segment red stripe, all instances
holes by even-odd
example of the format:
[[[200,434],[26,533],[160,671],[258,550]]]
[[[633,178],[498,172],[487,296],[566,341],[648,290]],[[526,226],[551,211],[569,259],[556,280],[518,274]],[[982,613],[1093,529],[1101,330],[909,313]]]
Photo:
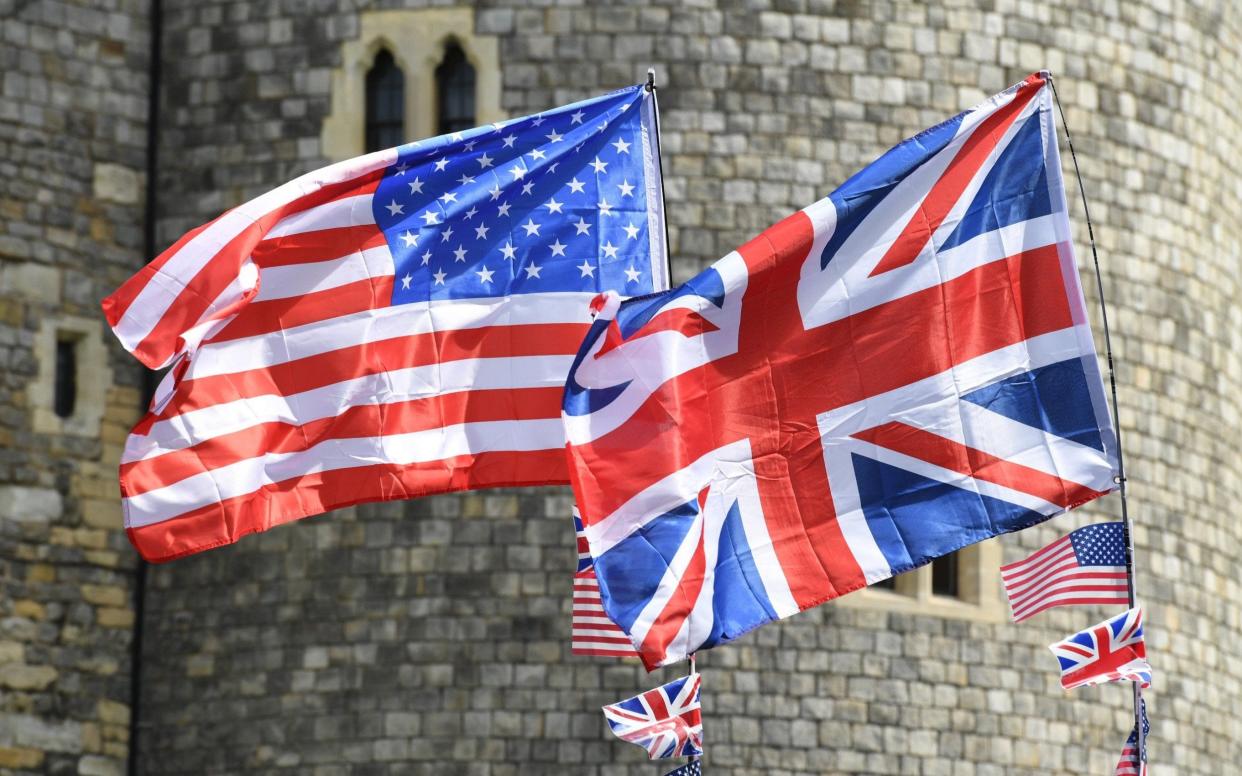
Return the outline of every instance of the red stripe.
[[[941,176],[932,187],[903,230],[870,274],[872,277],[912,263],[920,254],[949,213],[958,202],[974,177],[1017,117],[1044,84],[1044,80],[1033,74],[1018,89],[1012,100],[982,121],[971,133]]]
[[[473,358],[503,358],[544,355],[574,354],[589,328],[588,324],[527,324],[521,325],[440,331],[360,344],[274,365],[226,374],[183,380],[177,387],[164,412],[155,419],[163,419],[212,405],[262,395],[291,395],[347,380],[400,369]]]
[[[1065,536],[1046,546],[1027,558],[1001,567],[1002,577],[1012,577],[1027,573],[1041,565],[1059,561],[1063,557],[1074,557],[1070,536]],[[1046,558],[1050,553],[1057,553],[1056,558]]]
[[[573,655],[593,656],[635,657],[638,653],[632,649],[632,645],[628,651],[622,649],[594,648],[589,648],[577,646],[573,646],[571,651]]]
[[[106,319],[111,327],[115,327],[124,316],[142,290],[159,272],[175,254],[179,252],[186,244],[225,215],[228,211],[223,215],[186,233],[171,246],[133,275],[112,294],[103,300],[101,304]]]
[[[1128,601],[1125,595],[1118,597],[1088,597],[1078,598],[1067,601],[1058,601],[1045,604],[1031,610],[1022,610],[1014,613],[1013,622],[1021,622],[1041,612],[1064,605],[1108,605]]]
[[[265,486],[258,491],[202,507],[162,522],[127,530],[131,541],[147,561],[162,562],[237,541],[240,537],[309,516],[364,502],[404,499],[471,489],[566,484],[564,451],[549,451],[487,452],[410,465],[383,464],[311,474]]]
[[[303,451],[330,439],[388,436],[471,422],[559,418],[562,388],[533,388],[471,391],[437,395],[411,401],[353,406],[345,409],[338,415],[301,424],[279,422],[262,424],[207,439],[190,447],[122,465],[120,475],[125,492],[131,496],[176,483],[190,476],[269,453],[290,453]]]
[[[342,316],[390,306],[394,282],[392,275],[384,275],[297,296],[249,302],[230,323],[209,340],[213,343],[270,334]]]
[[[251,257],[259,267],[276,267],[333,260],[368,249],[386,245],[387,237],[374,223],[356,226],[331,228],[285,235],[262,240],[254,249]]]
[[[651,626],[644,638],[639,651],[647,670],[652,670],[664,659],[670,644],[682,627],[696,604],[704,582],[706,564],[702,533],[703,525],[700,520],[698,544],[677,583],[677,587]]]
[[[1028,493],[1064,508],[1100,497],[1104,494],[1093,489],[990,454],[927,431],[898,422],[891,422],[855,433],[854,437],[921,460],[925,460],[937,466],[1018,491]]]
[[[1126,572],[1108,571],[1100,570],[1099,567],[1083,567],[1074,562],[1061,569],[1056,570],[1053,575],[1029,580],[1020,585],[1012,585],[1005,583],[1006,592],[1015,600],[1029,598],[1043,590],[1080,579],[1126,579]],[[1098,570],[1093,571],[1087,570],[1093,568]]]

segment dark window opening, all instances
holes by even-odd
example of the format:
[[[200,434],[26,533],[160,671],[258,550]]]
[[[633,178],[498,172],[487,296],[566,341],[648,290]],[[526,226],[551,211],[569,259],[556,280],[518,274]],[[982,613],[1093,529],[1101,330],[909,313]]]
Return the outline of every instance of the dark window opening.
[[[366,77],[366,151],[370,152],[400,145],[405,141],[404,111],[404,76],[390,52],[382,50],[376,56],[373,64]]]
[[[958,555],[954,553],[934,560],[932,564],[932,591],[934,595],[950,597],[959,597],[959,570]]]
[[[475,93],[476,73],[460,46],[450,42],[446,48],[443,60],[436,70],[438,133],[442,134],[461,131],[476,126],[475,111]]]
[[[73,415],[75,409],[77,394],[77,341],[70,339],[58,339],[56,346],[53,410],[59,417],[67,418]]]

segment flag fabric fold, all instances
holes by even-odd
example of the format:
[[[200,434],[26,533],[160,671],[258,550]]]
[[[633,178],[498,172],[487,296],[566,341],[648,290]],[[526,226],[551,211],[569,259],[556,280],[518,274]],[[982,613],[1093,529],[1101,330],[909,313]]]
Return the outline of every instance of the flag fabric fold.
[[[1073,252],[1048,82],[1037,73],[979,106],[899,144],[826,198],[780,222],[678,288],[625,302],[606,294],[567,381],[562,410],[573,482],[606,611],[629,635],[649,667],[668,663],[998,534],[1019,530],[1107,493],[1115,487],[1116,448]]]
[[[588,302],[602,290],[636,296],[668,287],[653,94],[637,86],[542,113],[381,151],[303,175],[189,233],[102,302],[106,317],[124,346],[150,368],[171,367],[151,409],[130,435],[119,470],[125,521],[131,540],[148,560],[161,561],[235,541],[243,535],[350,504],[475,488],[568,482],[558,404],[565,373],[589,324]]]
[[[1151,684],[1152,670],[1146,659],[1141,608],[1136,607],[1053,644],[1049,648],[1058,660],[1061,670],[1061,684],[1065,690],[1111,682],[1135,681],[1145,688]]]
[[[1087,605],[1129,604],[1129,579],[1124,524],[1118,521],[1084,526],[1048,545],[1023,560],[1003,566],[1001,572],[1003,585],[1010,604],[1013,621],[1019,622],[1043,611],[1060,606]]]
[[[611,732],[620,739],[641,746],[647,750],[650,759],[703,755],[703,747],[700,698],[701,674],[693,673],[633,697],[604,706],[603,711]]]

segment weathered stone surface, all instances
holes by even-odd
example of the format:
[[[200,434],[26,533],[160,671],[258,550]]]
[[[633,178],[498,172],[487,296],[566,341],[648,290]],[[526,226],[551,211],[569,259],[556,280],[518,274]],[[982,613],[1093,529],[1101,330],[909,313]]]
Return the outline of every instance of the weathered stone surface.
[[[0,486],[0,518],[18,522],[49,523],[60,517],[63,509],[62,497],[58,491],[50,488],[40,488],[12,485]]]

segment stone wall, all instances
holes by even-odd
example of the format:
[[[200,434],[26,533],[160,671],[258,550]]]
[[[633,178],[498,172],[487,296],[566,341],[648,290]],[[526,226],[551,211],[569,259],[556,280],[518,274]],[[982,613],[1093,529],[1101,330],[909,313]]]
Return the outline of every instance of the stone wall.
[[[122,774],[128,752],[135,557],[122,531],[115,471],[126,432],[138,416],[140,375],[103,325],[97,303],[141,263],[149,48],[147,3],[130,0],[0,2],[0,560],[0,773]],[[79,387],[73,413],[62,419],[52,404],[57,340],[74,340]]]

